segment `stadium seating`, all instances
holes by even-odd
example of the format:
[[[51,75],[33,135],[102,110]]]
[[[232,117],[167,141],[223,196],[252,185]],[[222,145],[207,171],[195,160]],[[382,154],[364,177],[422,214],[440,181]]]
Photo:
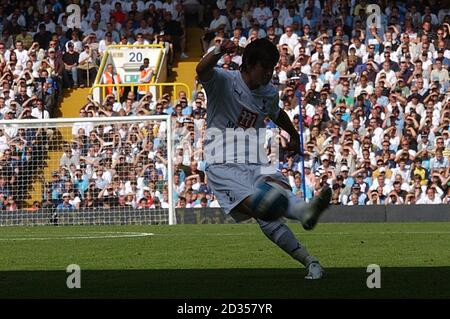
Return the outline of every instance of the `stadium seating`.
[[[450,15],[449,10],[424,3],[390,1],[388,6],[380,8],[380,27],[372,27],[366,12],[367,1],[340,7],[333,1],[302,1],[300,5],[287,5],[283,1],[226,1],[232,4],[220,9],[200,4],[202,10],[189,10],[190,20],[186,21],[183,6],[176,1],[123,1],[122,10],[115,10],[115,0],[85,2],[82,6],[81,28],[69,27],[63,5],[54,1],[50,11],[38,2],[25,11],[7,4],[3,9],[0,42],[0,120],[56,117],[63,91],[72,90],[75,80],[84,85],[87,71],[92,80],[100,61],[100,47],[113,43],[129,44],[165,42],[170,49],[169,68],[197,49],[186,47],[186,22],[198,20],[207,28],[202,39],[191,41],[209,50],[217,38],[225,37],[235,41],[239,48],[236,54],[222,58],[216,67],[231,70],[238,70],[244,46],[256,38],[266,37],[278,46],[281,57],[272,77],[280,93],[280,108],[285,110],[304,138],[303,158],[282,150],[279,169],[289,180],[295,194],[309,201],[326,182],[334,189],[332,203],[336,205],[381,205],[450,203],[450,103],[448,70],[450,63]],[[53,172],[51,179],[44,181],[45,189],[41,199],[33,203],[33,207],[60,207],[67,195],[75,208],[124,206],[134,208],[166,208],[169,202],[167,187],[163,182],[167,175],[166,148],[159,143],[163,128],[155,124],[150,127],[144,126],[75,128],[72,132],[73,143],[64,147],[59,170]],[[181,93],[177,96],[164,95],[157,99],[151,96],[139,96],[129,89],[117,103],[113,97],[97,105],[90,99],[78,106],[81,117],[169,114],[173,116],[176,136],[174,198],[177,207],[218,207],[217,200],[205,182],[203,148],[207,99],[200,85],[192,78],[196,86],[192,96]],[[16,210],[26,205],[30,186],[42,170],[49,151],[44,140],[53,138],[51,130],[21,129],[1,127],[0,135],[0,210]],[[90,59],[90,67],[76,65],[84,59]],[[88,160],[97,156],[99,164],[91,165]],[[279,138],[287,139],[282,131]],[[66,53],[75,50],[73,57]]]

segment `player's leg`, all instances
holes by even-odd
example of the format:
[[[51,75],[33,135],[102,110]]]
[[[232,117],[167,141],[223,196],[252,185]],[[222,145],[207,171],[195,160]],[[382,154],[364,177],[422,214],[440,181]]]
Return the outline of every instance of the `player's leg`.
[[[317,258],[309,254],[307,250],[298,240],[286,224],[285,224],[280,220],[266,221],[255,216],[255,212],[250,208],[251,202],[251,196],[249,196],[232,210],[230,214],[236,221],[240,221],[252,217],[256,219],[262,231],[266,236],[268,238],[294,259],[298,261],[306,267],[308,272],[304,279],[320,279],[325,274]]]
[[[288,191],[289,205],[285,217],[297,220],[301,222],[305,230],[310,230],[314,228],[323,212],[329,207],[332,195],[331,187],[325,187],[320,191],[319,195],[314,197],[309,203],[304,202],[303,199],[296,196],[290,191]]]
[[[263,233],[273,242],[293,258],[298,261],[306,267],[308,271],[308,273],[305,278],[308,279],[319,279],[323,276],[324,272],[317,258],[309,254],[308,250],[297,239],[288,226],[279,220],[269,222],[258,219],[256,219]]]
[[[262,230],[267,237],[296,260],[300,262],[308,268],[308,274],[305,278],[312,279],[317,279],[321,277],[323,273],[322,269],[316,258],[310,256],[305,247],[300,244],[288,227],[275,218],[271,220],[264,221],[256,215],[255,210],[252,209],[253,205],[252,196],[254,196],[251,191],[256,184],[250,169],[243,166],[226,165],[210,167],[206,171],[210,186],[216,195],[222,208],[238,222],[254,217],[257,220]]]

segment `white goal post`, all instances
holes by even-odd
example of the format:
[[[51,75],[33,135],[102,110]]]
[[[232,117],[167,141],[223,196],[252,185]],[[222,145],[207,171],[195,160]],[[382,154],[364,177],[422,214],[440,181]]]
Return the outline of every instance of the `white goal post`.
[[[173,196],[173,153],[172,124],[170,115],[148,116],[62,118],[42,120],[38,119],[0,120],[0,226],[11,225],[36,225],[49,224],[62,225],[87,224],[176,224],[176,219]]]

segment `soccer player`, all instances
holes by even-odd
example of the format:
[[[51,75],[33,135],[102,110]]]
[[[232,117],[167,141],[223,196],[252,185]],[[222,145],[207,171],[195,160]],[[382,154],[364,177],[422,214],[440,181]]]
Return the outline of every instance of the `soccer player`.
[[[225,160],[221,163],[216,155],[213,162],[205,153],[207,165],[205,169],[209,185],[217,197],[221,208],[238,222],[252,218],[256,219],[264,234],[283,250],[306,267],[307,271],[306,279],[321,279],[324,273],[319,261],[308,253],[307,249],[298,241],[292,232],[279,218],[284,217],[300,221],[304,229],[309,230],[314,228],[320,216],[329,205],[332,193],[329,187],[323,188],[318,196],[309,203],[304,202],[292,193],[288,180],[279,172],[268,173],[262,160],[240,162]],[[236,45],[226,38],[217,42],[215,48],[205,55],[196,68],[199,80],[206,92],[208,100],[207,112],[207,136],[204,149],[215,149],[216,154],[221,146],[227,148],[227,136],[213,139],[208,132],[220,130],[225,136],[230,129],[246,131],[265,129],[264,119],[268,117],[290,135],[290,149],[299,152],[300,137],[288,116],[278,105],[279,97],[277,89],[270,83],[274,68],[279,59],[279,53],[275,45],[266,39],[260,39],[250,42],[244,50],[240,70],[230,71],[215,67],[222,55],[236,51]],[[256,185],[269,182],[285,189],[286,195],[289,199],[289,204],[280,217],[276,212],[261,212],[254,209],[256,198]]]

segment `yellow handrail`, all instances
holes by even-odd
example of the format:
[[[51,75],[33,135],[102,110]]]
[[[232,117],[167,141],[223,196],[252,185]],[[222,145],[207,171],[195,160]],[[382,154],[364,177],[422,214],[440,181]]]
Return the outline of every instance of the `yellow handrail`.
[[[164,45],[160,44],[139,44],[135,45],[133,44],[123,45],[117,44],[119,45],[109,45],[102,58],[102,60],[93,85],[90,90],[90,94],[93,94],[95,89],[98,88],[100,92],[100,100],[103,101],[106,95],[106,88],[111,87],[115,87],[118,93],[120,87],[130,87],[133,91],[135,87],[146,87],[148,91],[150,87],[157,87],[157,98],[162,96],[164,87],[172,87],[174,92],[172,99],[176,98],[178,93],[177,87],[182,87],[186,92],[189,101],[191,97],[191,90],[189,86],[184,83],[178,82],[170,82],[156,83],[152,82],[148,83],[125,83],[109,84],[101,83],[101,79],[108,57],[110,53],[110,49],[119,48],[158,48],[165,49]],[[159,65],[163,56],[163,51],[161,51],[158,57],[157,65]],[[120,99],[120,94],[115,94],[116,100],[119,101]],[[152,81],[158,75],[155,73],[152,78]]]
[[[133,89],[140,86],[149,87],[158,87],[159,96],[162,96],[163,87],[172,87],[174,91],[173,97],[177,97],[177,91],[176,87],[181,87],[185,88],[187,99],[190,100],[191,95],[191,91],[190,87],[186,84],[181,82],[165,82],[161,83],[128,83],[106,84],[94,84],[91,88],[91,93],[96,88],[101,88],[101,100],[103,101],[105,97],[106,93],[106,87],[115,87],[118,92],[120,87],[129,87]],[[120,99],[120,95],[116,93],[116,100],[119,101]]]
[[[114,45],[108,45],[107,49],[112,48],[121,48],[136,47],[159,48],[163,48],[165,47],[161,44],[131,44],[123,45],[118,44]]]
[[[98,71],[103,71],[104,70],[108,55],[108,48],[103,55]],[[97,72],[97,74],[94,81],[94,85],[96,83],[99,83],[103,72]]]

